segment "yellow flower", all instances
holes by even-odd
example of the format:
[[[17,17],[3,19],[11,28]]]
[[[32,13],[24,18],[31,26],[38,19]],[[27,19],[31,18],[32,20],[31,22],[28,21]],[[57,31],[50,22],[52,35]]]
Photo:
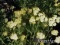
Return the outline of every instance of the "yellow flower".
[[[52,29],[51,34],[57,36],[58,35],[58,31],[57,30],[53,30]]]
[[[25,14],[27,10],[27,8],[21,8],[21,10],[14,11],[15,17],[21,17],[21,15],[25,15]]]
[[[35,24],[36,22],[35,17],[32,16],[29,21],[31,24]]]
[[[60,21],[60,17],[57,17],[56,22],[59,23]]]
[[[12,28],[13,28],[13,21],[9,21],[7,24],[7,27]]]
[[[21,8],[21,14],[25,15],[25,14],[27,10],[26,6],[25,8]]]
[[[25,41],[24,40],[26,36],[24,35],[21,36],[21,41]]]
[[[45,20],[44,21],[45,17],[44,11],[43,13],[39,13],[38,15],[41,22],[44,22]]]
[[[57,38],[53,41],[56,43],[60,43],[60,36],[56,37]]]
[[[7,27],[12,28],[16,26],[21,23],[21,19],[19,18],[17,19],[15,19],[14,23],[13,21],[9,21],[7,24]]]
[[[58,3],[55,3],[54,6],[58,6]]]
[[[7,27],[12,28],[16,26],[18,24],[12,21],[10,21],[7,23]]]
[[[39,13],[38,15],[39,17],[45,14],[42,13]]]
[[[56,23],[53,23],[52,26],[56,26]]]
[[[40,39],[44,39],[45,37],[45,35],[43,33],[39,32],[37,32],[37,34],[36,38]]]
[[[40,17],[40,21],[43,22],[44,22],[44,18]]]
[[[53,20],[55,20],[57,19],[57,15],[53,15],[52,19],[53,17]]]
[[[14,11],[15,17],[20,17],[21,15],[21,11],[19,9],[18,11]]]
[[[18,24],[21,23],[21,18],[17,18],[17,20],[16,18],[14,22]]]
[[[10,39],[15,40],[19,39],[18,38],[17,34],[15,33],[13,33],[10,35]]]
[[[7,36],[8,34],[8,32],[6,31],[5,32],[4,31],[2,35],[4,36]]]
[[[55,20],[53,18],[49,18],[49,26],[56,26]]]
[[[38,7],[33,7],[33,14],[36,15],[37,15],[40,10]]]

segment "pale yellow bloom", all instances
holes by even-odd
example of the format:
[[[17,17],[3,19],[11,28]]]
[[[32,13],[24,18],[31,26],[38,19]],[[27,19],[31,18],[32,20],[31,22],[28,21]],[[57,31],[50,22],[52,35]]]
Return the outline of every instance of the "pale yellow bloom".
[[[45,15],[42,15],[41,18],[45,18]]]
[[[45,16],[43,15],[38,18],[41,20],[39,21],[44,22],[44,20]]]
[[[52,26],[56,26],[56,23],[53,23]]]
[[[7,24],[7,27],[12,28],[13,28],[14,24],[13,26],[13,21],[9,21]]]
[[[19,9],[18,11],[14,11],[15,17],[20,17],[21,15],[21,11]]]
[[[16,26],[18,24],[16,22],[10,21],[7,23],[7,27],[12,28]]]
[[[45,37],[45,35],[43,33],[39,32],[37,32],[37,34],[36,38],[40,39],[44,39]]]
[[[42,13],[39,13],[38,15],[39,17],[45,14]]]
[[[15,17],[21,17],[21,15],[25,15],[25,14],[27,10],[27,8],[21,8],[21,10],[14,11]]]
[[[36,15],[37,15],[40,10],[38,7],[33,7],[33,14]]]
[[[60,43],[60,36],[56,37],[57,38],[53,41],[56,43]]]
[[[49,26],[53,26],[51,25],[54,23],[52,19],[53,18],[49,18]]]
[[[22,42],[23,41],[25,41],[23,40],[27,37],[24,35],[23,35],[20,37]]]
[[[36,22],[35,17],[32,16],[29,21],[31,24],[35,24]]]
[[[19,39],[18,38],[17,34],[15,33],[13,33],[10,35],[10,39],[15,40]]]
[[[60,21],[60,17],[57,17],[56,22],[59,23]]]
[[[55,3],[54,6],[58,6],[58,3]]]
[[[21,23],[21,18],[17,18],[17,20],[16,18],[14,22],[18,24]]]
[[[57,36],[58,35],[58,31],[57,30],[53,30],[52,29],[51,34]]]
[[[41,22],[44,22],[45,18],[45,16],[44,11],[43,13],[39,13],[38,15]]]
[[[44,22],[44,18],[40,17],[40,21],[43,22]]]
[[[49,18],[49,26],[55,26],[56,24],[54,19],[53,18]]]
[[[6,31],[5,32],[4,31],[2,35],[4,36],[7,36],[8,34],[8,32]]]
[[[25,14],[27,10],[26,6],[25,8],[21,8],[21,14],[25,15]]]
[[[49,22],[49,26],[53,26],[51,22],[51,25]]]
[[[55,20],[57,19],[57,15],[53,15],[52,19]]]
[[[53,21],[53,19],[51,18],[49,18],[49,21]]]

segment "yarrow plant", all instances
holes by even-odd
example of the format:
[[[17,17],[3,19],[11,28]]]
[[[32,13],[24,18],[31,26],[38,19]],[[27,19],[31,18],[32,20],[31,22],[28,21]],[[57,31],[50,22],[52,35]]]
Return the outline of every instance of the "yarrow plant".
[[[1,15],[0,13],[1,16],[0,17],[1,18],[0,21],[1,28],[0,29],[1,32],[0,35],[1,40],[0,38],[1,44],[2,45],[50,45],[50,42],[44,43],[45,42],[41,40],[52,40],[52,36],[53,36],[56,38],[52,41],[55,41],[53,42],[59,44],[60,43],[60,39],[59,32],[58,30],[53,28],[54,27],[58,26],[56,25],[60,23],[60,9],[59,11],[60,7],[59,4],[60,6],[60,2],[57,1],[59,0],[48,0],[50,1],[46,0],[45,1],[41,0],[36,0],[36,2],[31,0],[32,1],[25,1],[27,0],[19,1],[21,0],[16,0],[14,3],[15,6],[15,3],[19,5],[16,5],[17,7],[10,5],[10,7],[8,3],[4,3],[4,5],[7,5],[7,9],[5,8],[3,9],[2,7],[0,11]],[[40,40],[42,41],[37,41]],[[35,3],[32,3],[33,2]],[[33,4],[30,4],[31,3]]]

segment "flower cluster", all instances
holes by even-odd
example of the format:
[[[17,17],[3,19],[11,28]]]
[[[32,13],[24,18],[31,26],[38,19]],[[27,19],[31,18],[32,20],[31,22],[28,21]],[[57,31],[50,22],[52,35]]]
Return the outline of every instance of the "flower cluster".
[[[23,33],[26,33],[26,32],[24,32],[27,29],[27,27],[30,27],[31,26],[32,28],[31,30],[35,30],[36,32],[33,31],[34,32],[37,39],[44,39],[47,38],[46,34],[45,34],[45,31],[48,32],[46,31],[48,29],[48,25],[49,27],[52,27],[57,25],[57,23],[60,23],[60,17],[57,16],[57,15],[54,15],[50,18],[46,16],[46,13],[42,12],[39,7],[33,7],[32,9],[29,9],[29,8],[21,8],[21,10],[16,10],[16,11],[14,11],[14,16],[13,19],[11,21],[8,21],[8,19],[6,17],[4,21],[5,21],[6,27],[8,27],[8,29],[16,29],[17,28],[20,32],[17,31],[15,32],[15,30],[13,30],[14,31],[14,33],[11,34],[10,36],[10,39],[12,39],[12,40],[17,40],[20,39],[21,42],[23,42],[25,40],[26,36]],[[60,40],[59,41],[60,37],[58,35],[59,32],[57,30],[52,30],[51,33],[52,36],[58,36],[58,37],[56,37],[56,39],[54,40],[56,43],[60,43]],[[3,34],[2,34],[3,36],[7,36],[8,35],[8,32],[6,31],[3,32]],[[34,24],[34,26],[30,25],[30,24]],[[41,27],[41,32],[39,32]],[[28,22],[24,22],[28,20]],[[20,29],[20,27],[23,27]],[[27,15],[27,17],[25,17]],[[16,32],[18,32],[18,34]],[[42,32],[44,32],[43,34]],[[26,29],[25,26],[26,26]],[[29,17],[27,18],[27,17]],[[27,24],[27,23],[29,23]],[[35,24],[37,24],[35,25]],[[16,27],[16,26],[18,26]],[[31,29],[29,28],[29,29]],[[21,30],[21,29],[23,29]],[[29,31],[30,32],[30,30]],[[43,30],[45,30],[43,31]],[[20,32],[22,32],[20,33]],[[31,32],[33,34],[32,32]],[[49,35],[49,36],[51,36]],[[26,19],[25,18],[26,18]],[[22,25],[23,25],[23,26]],[[15,27],[16,27],[16,28]],[[18,27],[18,28],[17,27]],[[34,28],[33,27],[34,27]],[[36,28],[35,28],[36,27]],[[25,29],[25,30],[24,30]],[[36,29],[36,30],[35,29]],[[37,31],[36,30],[37,30]],[[37,32],[37,33],[36,33]],[[19,34],[19,35],[18,35]],[[21,35],[20,34],[21,34]],[[31,38],[31,37],[30,38]]]
[[[53,41],[56,43],[60,43],[60,36],[56,37],[57,38]]]
[[[30,23],[35,24],[36,22],[35,17],[32,16],[29,21]]]
[[[34,7],[33,10],[33,14],[36,15],[37,15],[40,10],[38,7]]]
[[[15,33],[13,33],[10,35],[10,39],[15,40],[19,39],[18,38],[17,34]]]
[[[14,23],[13,21],[9,21],[7,24],[7,27],[12,28],[16,26],[18,26],[16,25],[21,23],[21,19],[17,18],[19,19],[15,19]]]
[[[53,30],[52,29],[51,34],[57,36],[58,35],[58,31],[57,30]]]
[[[37,32],[37,34],[36,38],[40,39],[44,39],[45,37],[45,35],[43,33],[39,32]]]
[[[25,41],[23,40],[27,37],[25,35],[21,35],[21,39],[20,37],[21,41]]]
[[[55,24],[60,22],[60,17],[57,17],[57,15],[55,15],[51,18],[49,18],[49,26],[55,26],[57,25]]]
[[[48,20],[47,15],[46,17],[44,12],[40,12],[41,10],[37,7],[33,7],[33,16],[30,17],[29,22],[33,24],[35,24],[37,20],[39,23],[39,21],[42,22],[47,22]]]
[[[5,30],[2,34],[3,36],[7,36],[8,34],[7,30],[6,32]]]
[[[21,15],[25,15],[27,10],[27,8],[21,8],[21,10],[14,11],[15,18],[16,17],[20,17]]]
[[[39,13],[38,16],[39,16],[39,20],[42,22],[47,22],[48,20],[47,16],[46,18],[44,11],[43,13]]]
[[[59,32],[57,31],[59,30],[52,30],[51,33],[52,35],[57,36]],[[54,42],[56,43],[60,43],[60,36],[59,36],[55,38]]]
[[[60,4],[60,2],[58,3],[57,4],[58,0],[53,1],[55,2],[54,6],[58,7]]]

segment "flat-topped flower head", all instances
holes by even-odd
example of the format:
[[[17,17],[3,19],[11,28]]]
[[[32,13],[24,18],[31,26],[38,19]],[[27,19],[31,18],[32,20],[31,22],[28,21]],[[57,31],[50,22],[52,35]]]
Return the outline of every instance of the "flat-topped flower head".
[[[37,15],[40,10],[38,7],[33,7],[33,14],[36,15]]]
[[[45,37],[45,35],[43,33],[39,32],[37,32],[37,34],[36,38],[40,39],[44,39]]]
[[[17,34],[15,33],[13,33],[10,35],[10,39],[15,40],[19,39],[18,38]]]
[[[26,36],[24,35],[21,36],[21,41],[25,41],[24,40]]]
[[[32,16],[29,21],[31,24],[35,24],[36,22],[35,17]]]
[[[57,38],[53,41],[56,43],[60,43],[60,36],[56,37]]]
[[[58,35],[58,31],[57,30],[53,30],[52,29],[51,34],[57,36]]]

